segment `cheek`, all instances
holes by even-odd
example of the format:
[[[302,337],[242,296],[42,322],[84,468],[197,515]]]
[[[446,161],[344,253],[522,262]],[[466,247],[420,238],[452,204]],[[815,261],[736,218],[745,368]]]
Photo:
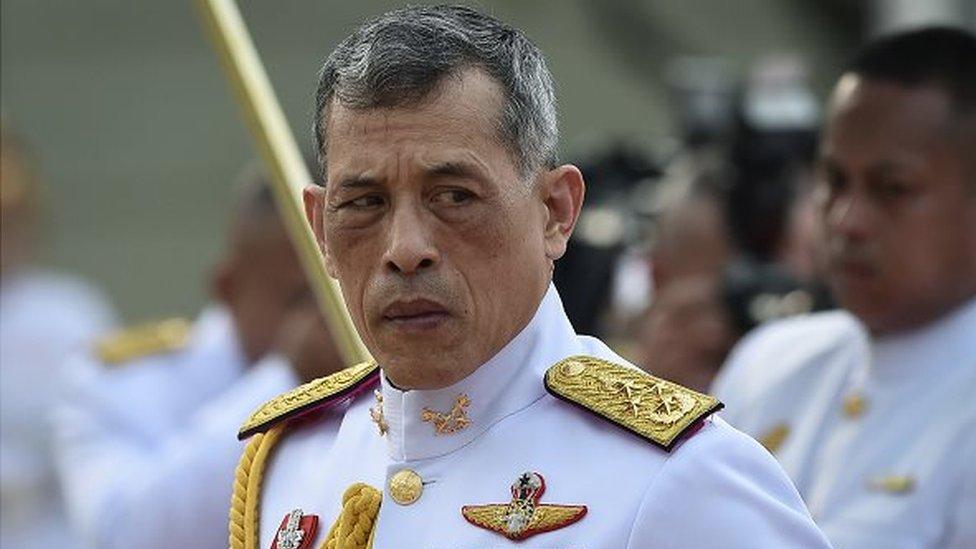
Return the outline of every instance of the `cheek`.
[[[362,314],[363,293],[368,284],[373,266],[380,261],[375,250],[377,247],[375,234],[360,230],[334,229],[327,227],[326,248],[333,273],[338,279],[347,308],[358,325]]]
[[[937,215],[920,216],[913,223],[893,224],[883,251],[889,271],[899,282],[900,289],[909,293],[921,290],[938,291],[940,287],[955,279],[963,272],[973,272],[964,265],[973,261],[964,252],[967,240],[972,241],[972,235],[965,235],[958,217],[954,216],[945,208]]]

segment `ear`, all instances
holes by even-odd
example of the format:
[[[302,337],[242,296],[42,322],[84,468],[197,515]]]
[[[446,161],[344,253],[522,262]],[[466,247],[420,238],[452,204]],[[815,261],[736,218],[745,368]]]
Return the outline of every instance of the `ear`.
[[[231,264],[231,260],[225,256],[213,269],[210,276],[210,293],[212,298],[216,301],[224,305],[229,306],[233,302],[235,290],[234,270]]]
[[[325,240],[324,214],[326,202],[326,188],[314,185],[308,185],[303,190],[303,199],[306,216],[317,242],[319,248],[323,255],[326,269],[329,275],[334,278],[337,278],[335,265],[328,251]]]
[[[584,198],[585,190],[585,184],[581,173],[577,167],[568,164],[556,168],[543,175],[542,190],[544,203],[547,210],[547,219],[544,236],[546,256],[551,260],[557,260],[565,253],[568,242],[579,216]]]

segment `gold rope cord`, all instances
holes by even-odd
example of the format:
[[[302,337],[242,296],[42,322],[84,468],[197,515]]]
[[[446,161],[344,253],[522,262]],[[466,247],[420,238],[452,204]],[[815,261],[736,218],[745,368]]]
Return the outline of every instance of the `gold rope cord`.
[[[346,490],[343,496],[342,509],[320,549],[372,549],[375,532],[375,525],[383,495],[379,490],[363,483],[355,483]]]
[[[260,489],[268,456],[283,432],[285,425],[280,425],[270,429],[267,433],[255,435],[247,444],[236,469],[231,505],[229,531],[229,545],[231,549],[259,549],[259,515]]]

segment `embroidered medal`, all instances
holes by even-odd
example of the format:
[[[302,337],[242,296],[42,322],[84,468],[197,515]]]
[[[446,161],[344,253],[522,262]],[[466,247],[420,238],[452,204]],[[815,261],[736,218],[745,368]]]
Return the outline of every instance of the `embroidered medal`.
[[[271,549],[306,549],[312,545],[316,532],[319,518],[315,515],[304,515],[302,509],[295,509],[285,516],[272,543]]]
[[[543,476],[536,472],[524,472],[511,486],[512,500],[507,504],[494,504],[463,506],[461,510],[462,514],[467,521],[476,526],[496,532],[512,540],[522,540],[534,535],[558,529],[579,521],[587,512],[586,505],[568,505],[540,504],[539,501],[545,490],[546,485]]]
[[[461,394],[457,396],[455,403],[449,413],[442,413],[425,407],[421,415],[421,421],[433,424],[437,435],[443,435],[450,434],[465,429],[471,422],[467,415],[466,410],[470,403],[470,399],[466,394]]]

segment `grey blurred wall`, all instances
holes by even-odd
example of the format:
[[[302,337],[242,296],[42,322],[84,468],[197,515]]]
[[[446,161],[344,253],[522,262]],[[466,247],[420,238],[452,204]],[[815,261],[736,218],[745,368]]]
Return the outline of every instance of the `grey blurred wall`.
[[[2,2],[0,93],[4,112],[34,145],[41,159],[47,194],[46,264],[81,274],[103,286],[129,321],[174,314],[192,315],[206,300],[205,277],[221,246],[232,178],[251,154],[249,138],[190,1],[54,0],[6,0]],[[547,54],[558,85],[564,151],[573,154],[611,137],[633,137],[646,143],[668,135],[671,122],[662,74],[667,58],[683,54],[723,54],[739,69],[760,54],[784,51],[800,53],[813,62],[818,89],[822,90],[849,46],[839,35],[831,15],[816,2],[777,0],[692,0],[644,2],[566,0],[547,2],[496,0],[479,5],[527,32]],[[365,18],[401,4],[383,1],[262,0],[242,2],[242,8],[298,140],[307,147],[311,95],[319,63],[335,44]]]

